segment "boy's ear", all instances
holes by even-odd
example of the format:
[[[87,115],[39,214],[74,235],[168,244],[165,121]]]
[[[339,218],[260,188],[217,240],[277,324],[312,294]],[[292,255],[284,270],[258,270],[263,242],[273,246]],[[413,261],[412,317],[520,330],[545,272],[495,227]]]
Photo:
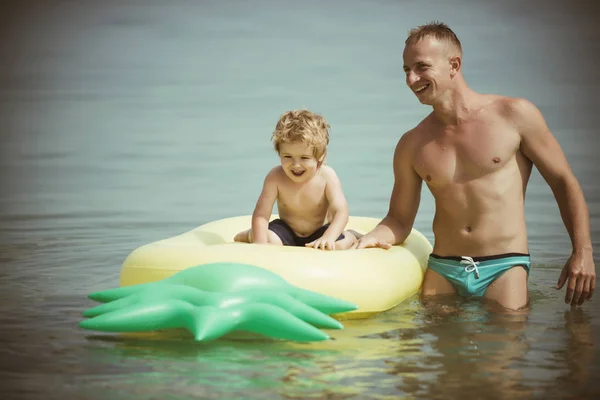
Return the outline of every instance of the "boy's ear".
[[[326,155],[325,152],[318,160],[318,167],[320,167],[323,163],[325,159]]]

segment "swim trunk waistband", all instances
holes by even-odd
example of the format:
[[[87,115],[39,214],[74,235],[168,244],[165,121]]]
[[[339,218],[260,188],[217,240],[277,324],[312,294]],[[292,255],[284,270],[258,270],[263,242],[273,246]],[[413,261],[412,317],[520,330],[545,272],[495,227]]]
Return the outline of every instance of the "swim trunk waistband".
[[[481,262],[507,258],[514,257],[530,257],[530,253],[520,253],[514,252],[512,253],[507,253],[495,255],[484,256],[474,257],[470,257],[476,262]],[[463,260],[463,256],[442,256],[431,253],[430,257],[437,259],[444,260],[452,260],[459,261]]]

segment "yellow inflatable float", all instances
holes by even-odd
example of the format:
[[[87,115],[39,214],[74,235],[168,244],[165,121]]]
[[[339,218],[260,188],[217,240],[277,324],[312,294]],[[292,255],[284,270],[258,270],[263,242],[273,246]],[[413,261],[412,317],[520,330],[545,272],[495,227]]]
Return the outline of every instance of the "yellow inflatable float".
[[[133,251],[125,260],[121,270],[120,285],[125,286],[158,281],[167,278],[180,271],[193,266],[219,262],[234,262],[250,264],[274,272],[293,285],[354,303],[360,306],[357,310],[334,316],[340,319],[365,318],[392,308],[419,291],[432,246],[425,236],[414,229],[403,244],[394,246],[390,250],[370,249],[335,251],[326,251],[309,248],[238,243],[232,241],[237,232],[247,229],[251,224],[251,216],[240,216],[210,222],[180,235],[148,244]],[[347,228],[364,234],[374,228],[381,221],[375,218],[351,216]]]

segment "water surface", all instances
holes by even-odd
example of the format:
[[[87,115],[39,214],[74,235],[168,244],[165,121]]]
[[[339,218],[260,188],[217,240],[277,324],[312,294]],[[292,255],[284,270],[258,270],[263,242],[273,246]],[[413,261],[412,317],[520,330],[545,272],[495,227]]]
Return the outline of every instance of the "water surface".
[[[596,136],[600,120],[592,95],[600,88],[594,60],[599,52],[600,35],[593,17],[598,8],[592,2],[512,1],[505,2],[317,1],[299,2],[259,1],[102,1],[34,1],[6,7],[0,18],[0,278],[0,385],[7,399],[89,398],[94,399],[237,398],[327,399],[464,398],[597,398],[600,394],[600,304],[597,298],[575,310],[562,303],[563,292],[552,290],[571,247],[551,192],[537,172],[533,172],[526,203],[533,267],[530,280],[531,308],[520,313],[500,313],[480,302],[450,299],[423,306],[416,297],[372,320],[345,322],[346,330],[331,333],[335,341],[313,344],[225,339],[210,343],[195,343],[182,331],[168,335],[118,336],[85,332],[76,327],[81,311],[93,304],[85,296],[90,292],[118,285],[120,265],[136,247],[186,231],[209,221],[252,212],[265,173],[278,161],[268,140],[279,115],[287,109],[306,107],[324,114],[332,126],[328,163],[338,171],[353,215],[382,217],[387,209],[392,182],[391,159],[397,139],[429,112],[404,86],[401,52],[409,28],[436,18],[451,24],[463,42],[465,78],[475,90],[528,98],[539,107],[566,154],[589,202],[594,245],[598,248],[600,209]],[[415,227],[431,238],[433,202],[426,189]]]

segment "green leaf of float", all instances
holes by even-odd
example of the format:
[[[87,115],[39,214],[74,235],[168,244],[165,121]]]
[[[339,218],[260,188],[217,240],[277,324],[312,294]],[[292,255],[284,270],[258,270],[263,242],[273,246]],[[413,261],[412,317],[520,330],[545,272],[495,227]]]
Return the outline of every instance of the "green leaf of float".
[[[84,329],[113,332],[137,332],[176,328],[185,328],[191,332],[197,341],[207,341],[216,339],[231,331],[238,330],[246,331],[281,339],[300,341],[318,341],[330,339],[327,334],[278,307],[268,304],[255,303],[238,305],[222,309],[212,306],[206,306],[196,307],[184,301],[176,299],[159,300],[131,306],[126,308],[106,313],[80,322],[79,326]]]
[[[153,287],[157,285],[161,285],[162,281],[158,282],[154,282],[136,285],[127,286],[111,289],[104,290],[88,294],[88,298],[98,302],[104,303],[116,300],[136,293],[142,290],[149,290]]]
[[[155,285],[150,289],[143,289],[131,295],[101,305],[87,310],[82,314],[86,317],[94,317],[117,310],[123,310],[127,307],[162,300],[174,299],[184,301],[195,306],[205,306],[209,305],[221,308],[227,308],[243,304],[260,303],[275,305],[310,324],[323,328],[334,329],[343,329],[342,323],[303,303],[285,292],[280,291],[266,292],[262,290],[249,290],[233,293],[208,292],[188,286],[163,284],[164,285]]]
[[[251,265],[239,263],[226,263],[222,262],[202,265],[188,268],[177,273],[170,277],[158,282],[128,286],[91,293],[88,298],[103,303],[119,299],[144,290],[156,290],[160,285],[169,284],[184,285],[211,292],[237,292],[246,290],[259,289],[265,290],[278,289],[292,296],[306,304],[326,314],[341,313],[358,309],[358,306],[350,302],[296,287],[290,284],[278,275],[268,270]]]

